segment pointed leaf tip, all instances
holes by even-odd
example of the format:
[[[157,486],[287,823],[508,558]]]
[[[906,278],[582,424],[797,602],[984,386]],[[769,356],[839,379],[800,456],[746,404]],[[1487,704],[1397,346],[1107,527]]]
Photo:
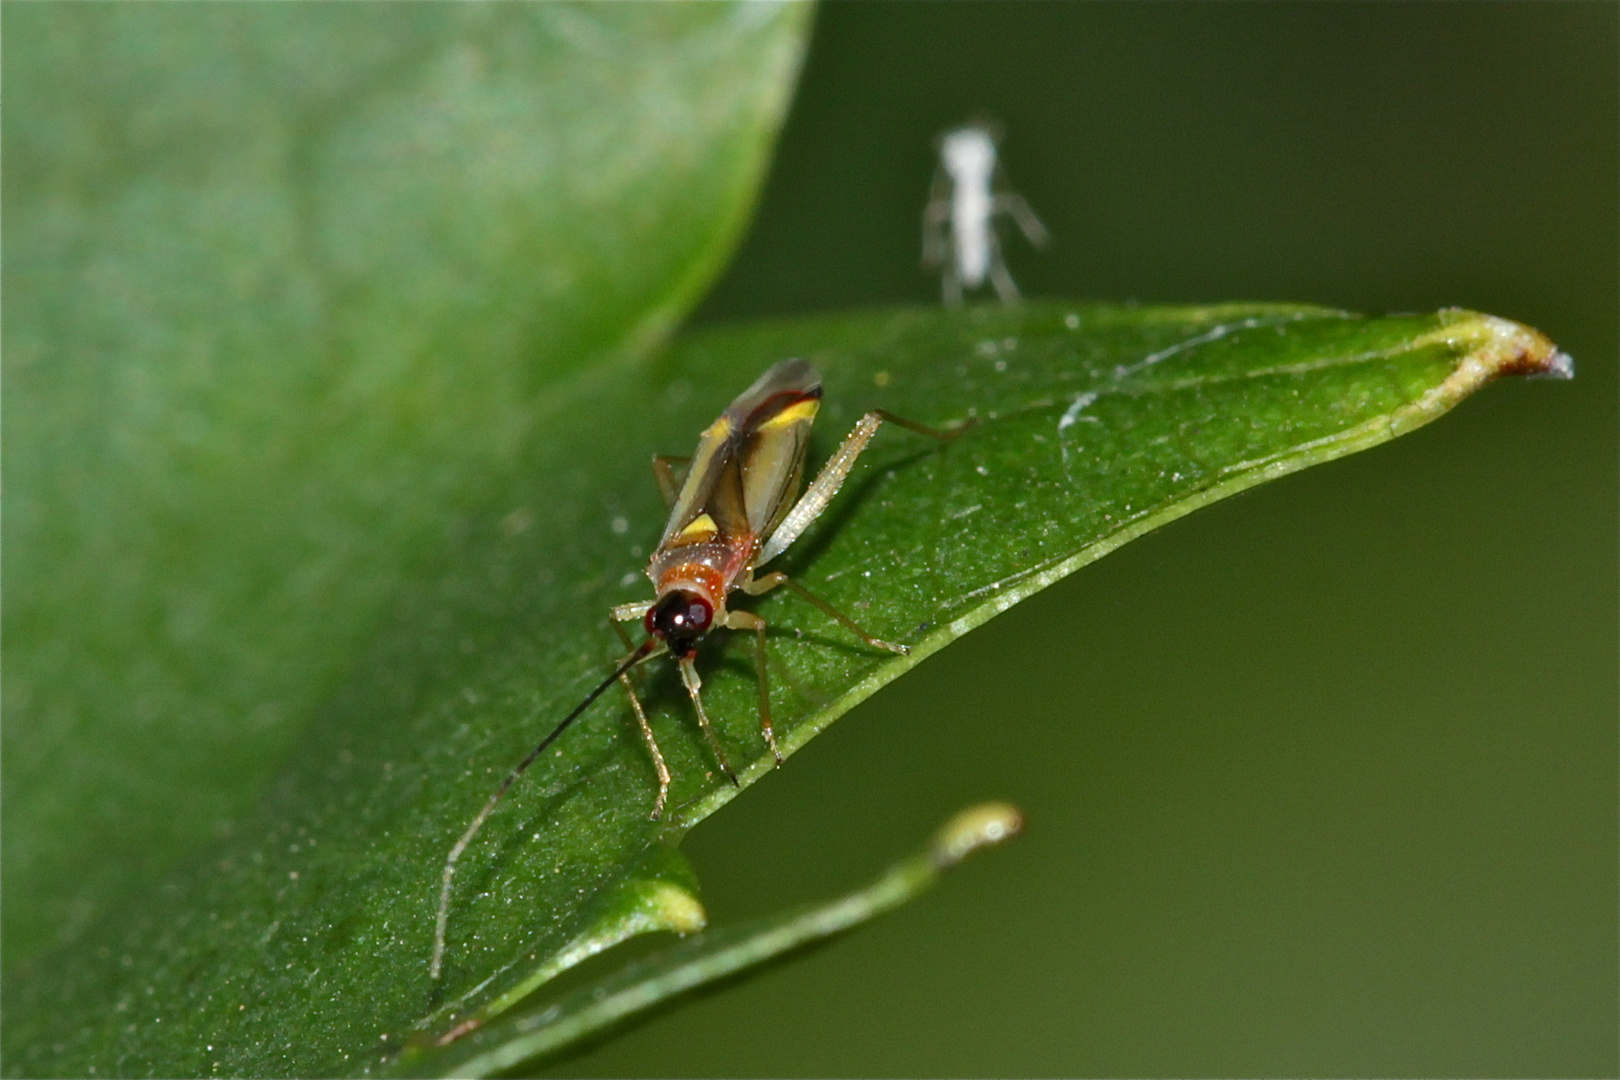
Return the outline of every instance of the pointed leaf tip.
[[[1020,835],[1023,829],[1024,819],[1019,809],[1009,803],[996,801],[981,804],[965,809],[954,816],[937,832],[930,849],[930,855],[938,868],[944,869],[955,865],[979,849],[1003,843]]]

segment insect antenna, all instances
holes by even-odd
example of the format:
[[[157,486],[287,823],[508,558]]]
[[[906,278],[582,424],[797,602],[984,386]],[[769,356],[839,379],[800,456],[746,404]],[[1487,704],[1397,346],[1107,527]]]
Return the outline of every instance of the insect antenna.
[[[451,850],[444,866],[436,924],[434,946],[430,969],[430,978],[436,980],[440,977],[445,946],[449,904],[456,864],[487,818],[510,787],[551,744],[617,679],[650,655],[659,643],[657,638],[650,637],[634,651],[605,679],[588,694],[502,781]]]

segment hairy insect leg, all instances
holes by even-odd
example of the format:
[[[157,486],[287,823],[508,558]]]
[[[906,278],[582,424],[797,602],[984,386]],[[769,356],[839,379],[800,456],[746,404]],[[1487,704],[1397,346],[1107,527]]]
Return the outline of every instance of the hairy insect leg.
[[[909,647],[876,638],[830,604],[782,572],[773,572],[738,585],[748,595],[759,595],[777,587],[785,585],[863,640],[867,645],[902,655],[909,653]]]
[[[730,629],[755,631],[756,645],[757,679],[759,690],[759,713],[762,733],[779,767],[784,760],[775,737],[771,719],[766,643],[766,623],[764,619],[750,612],[735,611],[728,613],[725,626]]]
[[[675,478],[673,466],[677,464],[688,465],[692,458],[685,456],[653,455],[652,467],[666,507],[673,507],[678,497],[680,485]]]
[[[942,431],[910,421],[883,410],[873,410],[864,414],[821,470],[815,480],[781,521],[765,543],[755,561],[756,565],[766,563],[785,550],[820,515],[839,489],[868,443],[884,421],[943,442],[949,442],[959,435],[960,431]]]
[[[651,601],[639,601],[614,606],[610,611],[610,621],[616,624],[621,622],[642,620],[652,605]]]
[[[666,802],[671,782],[671,775],[654,735],[647,717],[626,671],[618,677],[627,695],[635,715],[659,781],[659,791],[649,817],[653,820],[659,819]],[[627,649],[633,648],[632,642],[617,620],[610,618],[610,624]]]
[[[711,725],[701,700],[701,681],[692,658],[687,656],[678,662],[679,673],[693,703],[701,731],[709,745],[720,767],[734,786],[740,786],[738,779],[727,758]]]

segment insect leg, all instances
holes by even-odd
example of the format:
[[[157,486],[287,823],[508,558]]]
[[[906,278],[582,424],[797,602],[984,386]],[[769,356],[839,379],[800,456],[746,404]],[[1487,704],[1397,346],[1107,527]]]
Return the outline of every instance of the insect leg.
[[[673,466],[677,464],[688,465],[692,458],[684,456],[653,455],[652,466],[663,500],[667,507],[673,507],[678,497],[680,484],[675,479]]]
[[[678,666],[683,683],[687,689],[697,715],[701,730],[720,766],[734,786],[740,786],[735,773],[730,765],[706,714],[700,698],[701,682],[692,657],[680,659]]]
[[[998,245],[992,249],[989,267],[989,273],[999,299],[1005,303],[1016,303],[1020,298],[1020,293],[1005,264]]]
[[[729,629],[754,630],[756,637],[756,655],[759,692],[759,713],[762,732],[778,766],[783,763],[783,757],[776,740],[771,720],[766,644],[766,621],[751,612],[734,611],[727,614],[726,625]]]
[[[885,410],[878,409],[866,415],[874,415],[882,420],[918,434],[946,443],[952,441],[961,434],[961,429],[943,430],[929,427],[896,415]]]
[[[619,679],[629,698],[659,781],[659,791],[649,818],[657,821],[665,805],[671,781],[671,775],[642,706],[627,673],[621,673]],[[616,620],[610,618],[610,624],[628,650],[633,647],[630,638]]]
[[[942,276],[942,297],[944,305],[949,308],[961,307],[963,300],[963,288],[957,259],[953,257],[946,262],[944,272]]]
[[[957,437],[960,431],[939,431],[896,416],[884,410],[874,410],[863,415],[799,500],[783,518],[762,548],[754,564],[764,564],[786,549],[820,515],[846,479],[855,462],[884,420],[945,443]]]
[[[610,621],[615,623],[641,620],[652,605],[651,601],[641,601],[617,605],[610,610]]]
[[[1005,193],[996,196],[993,201],[993,211],[1011,215],[1031,244],[1037,247],[1043,247],[1050,242],[1050,234],[1044,225],[1035,214],[1024,197],[1015,193]]]
[[[922,266],[927,269],[933,269],[943,264],[947,251],[945,224],[949,220],[950,209],[948,183],[943,183],[937,174],[928,201],[924,208],[922,230]]]
[[[874,637],[823,599],[817,596],[782,572],[774,572],[738,584],[740,588],[749,595],[758,595],[780,586],[785,585],[844,626],[870,646],[903,655],[910,651],[906,645],[891,643]]]

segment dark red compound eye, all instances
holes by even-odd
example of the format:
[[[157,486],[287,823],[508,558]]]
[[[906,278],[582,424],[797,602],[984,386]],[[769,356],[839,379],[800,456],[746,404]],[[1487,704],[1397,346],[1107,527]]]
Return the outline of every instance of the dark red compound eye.
[[[713,608],[705,598],[695,593],[677,589],[661,598],[648,612],[645,618],[647,632],[665,641],[672,652],[679,656],[685,656],[693,650],[696,642],[710,627],[713,616]]]

